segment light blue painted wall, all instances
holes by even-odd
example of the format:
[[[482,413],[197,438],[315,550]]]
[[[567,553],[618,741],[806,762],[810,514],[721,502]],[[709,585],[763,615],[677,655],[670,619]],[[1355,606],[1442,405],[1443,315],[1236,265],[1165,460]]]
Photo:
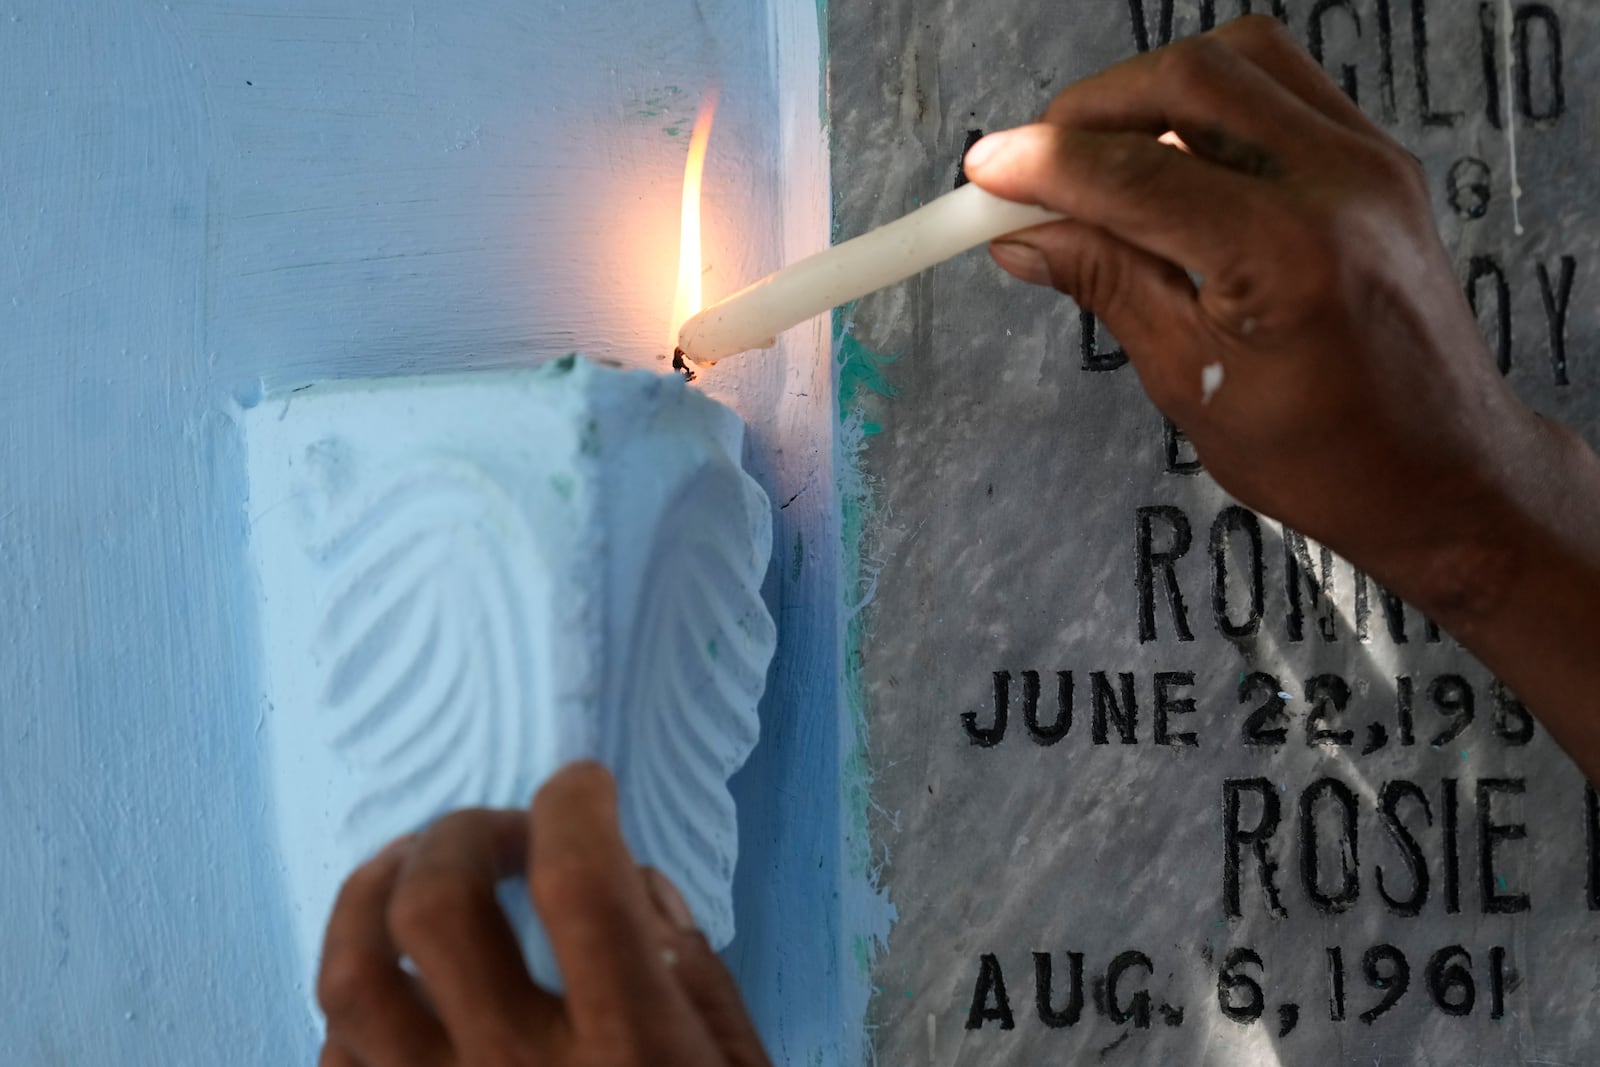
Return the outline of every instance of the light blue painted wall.
[[[255,623],[246,580],[240,455],[227,406],[262,389],[324,378],[514,365],[573,351],[649,366],[666,347],[683,150],[700,89],[714,74],[724,100],[708,180],[708,297],[729,291],[826,239],[826,169],[819,126],[817,11],[811,0],[599,2],[539,0],[0,0],[0,742],[0,1005],[0,1060],[8,1064],[310,1064],[315,1047],[293,966],[256,737],[264,715],[252,655]],[[768,357],[720,372],[707,386],[749,419],[752,468],[777,503],[777,561],[766,587],[782,636],[756,758],[736,783],[745,816],[738,887],[741,935],[729,953],[779,1060],[795,1063],[849,1061],[858,1047],[861,976],[841,973],[839,947],[852,941],[859,889],[841,886],[838,786],[838,571],[831,370],[819,324]]]

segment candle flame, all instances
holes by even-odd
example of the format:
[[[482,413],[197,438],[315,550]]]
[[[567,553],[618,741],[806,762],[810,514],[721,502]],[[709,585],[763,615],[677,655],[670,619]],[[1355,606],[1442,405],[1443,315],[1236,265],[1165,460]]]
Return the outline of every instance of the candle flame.
[[[669,345],[675,348],[679,332],[684,322],[701,310],[703,304],[702,283],[701,212],[702,180],[706,155],[717,104],[716,92],[712,91],[703,99],[691,137],[683,185],[678,281],[674,302]]]

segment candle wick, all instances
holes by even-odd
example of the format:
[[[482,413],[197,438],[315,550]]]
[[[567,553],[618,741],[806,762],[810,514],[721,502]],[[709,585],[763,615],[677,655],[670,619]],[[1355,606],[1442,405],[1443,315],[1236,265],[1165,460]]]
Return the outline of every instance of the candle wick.
[[[687,359],[685,351],[680,347],[676,347],[674,353],[672,364],[673,370],[683,374],[686,382],[693,382],[697,376]]]

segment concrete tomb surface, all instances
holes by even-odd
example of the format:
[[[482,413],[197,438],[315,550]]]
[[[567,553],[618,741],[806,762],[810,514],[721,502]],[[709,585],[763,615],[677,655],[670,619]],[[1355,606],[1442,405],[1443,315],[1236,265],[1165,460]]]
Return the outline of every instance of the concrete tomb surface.
[[[861,651],[872,760],[874,853],[900,918],[874,971],[873,1031],[879,1062],[897,1064],[1169,1063],[1211,1067],[1588,1064],[1600,1058],[1600,811],[1578,772],[1505,688],[1446,635],[1301,537],[1234,505],[1150,405],[1113,337],[1061,296],[1012,281],[978,252],[851,308],[840,351],[866,441],[863,464],[877,496],[862,555],[872,595]],[[1361,106],[1424,160],[1446,243],[1496,356],[1515,389],[1537,409],[1600,438],[1600,177],[1592,162],[1600,115],[1600,8],[1586,2],[1286,1],[1253,5],[1279,15]],[[976,6],[886,0],[829,5],[836,232],[853,236],[949,189],[971,136],[1032,120],[1059,89],[1114,62],[1252,7],[1206,0],[1001,0]]]

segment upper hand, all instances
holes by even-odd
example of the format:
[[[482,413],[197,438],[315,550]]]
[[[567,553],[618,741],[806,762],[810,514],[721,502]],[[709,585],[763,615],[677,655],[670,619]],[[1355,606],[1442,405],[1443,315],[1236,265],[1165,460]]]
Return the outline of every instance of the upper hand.
[[[1237,498],[1332,547],[1447,623],[1460,620],[1513,564],[1501,554],[1518,509],[1517,467],[1559,445],[1502,382],[1436,230],[1421,168],[1412,156],[1369,121],[1271,17],[1255,16],[1133,59],[1061,92],[1038,123],[984,139],[966,159],[971,180],[1006,198],[1042,204],[1075,217],[1000,241],[992,250],[999,265],[1025,280],[1057,286],[1102,319],[1123,345],[1153,400],[1186,433],[1214,478]],[[1165,131],[1176,131],[1187,152],[1157,142]],[[1202,383],[1207,367],[1220,385],[1209,399]]]
[[[636,866],[619,831],[614,782],[598,764],[578,764],[557,773],[540,791],[530,812],[477,809],[448,814],[422,833],[396,842],[350,876],[339,896],[328,927],[317,991],[329,1023],[321,1067],[423,1067],[537,1064],[543,1067],[769,1067],[733,981],[697,930],[682,898],[662,874]],[[560,999],[535,985],[494,891],[501,878],[525,874],[568,990]]]

